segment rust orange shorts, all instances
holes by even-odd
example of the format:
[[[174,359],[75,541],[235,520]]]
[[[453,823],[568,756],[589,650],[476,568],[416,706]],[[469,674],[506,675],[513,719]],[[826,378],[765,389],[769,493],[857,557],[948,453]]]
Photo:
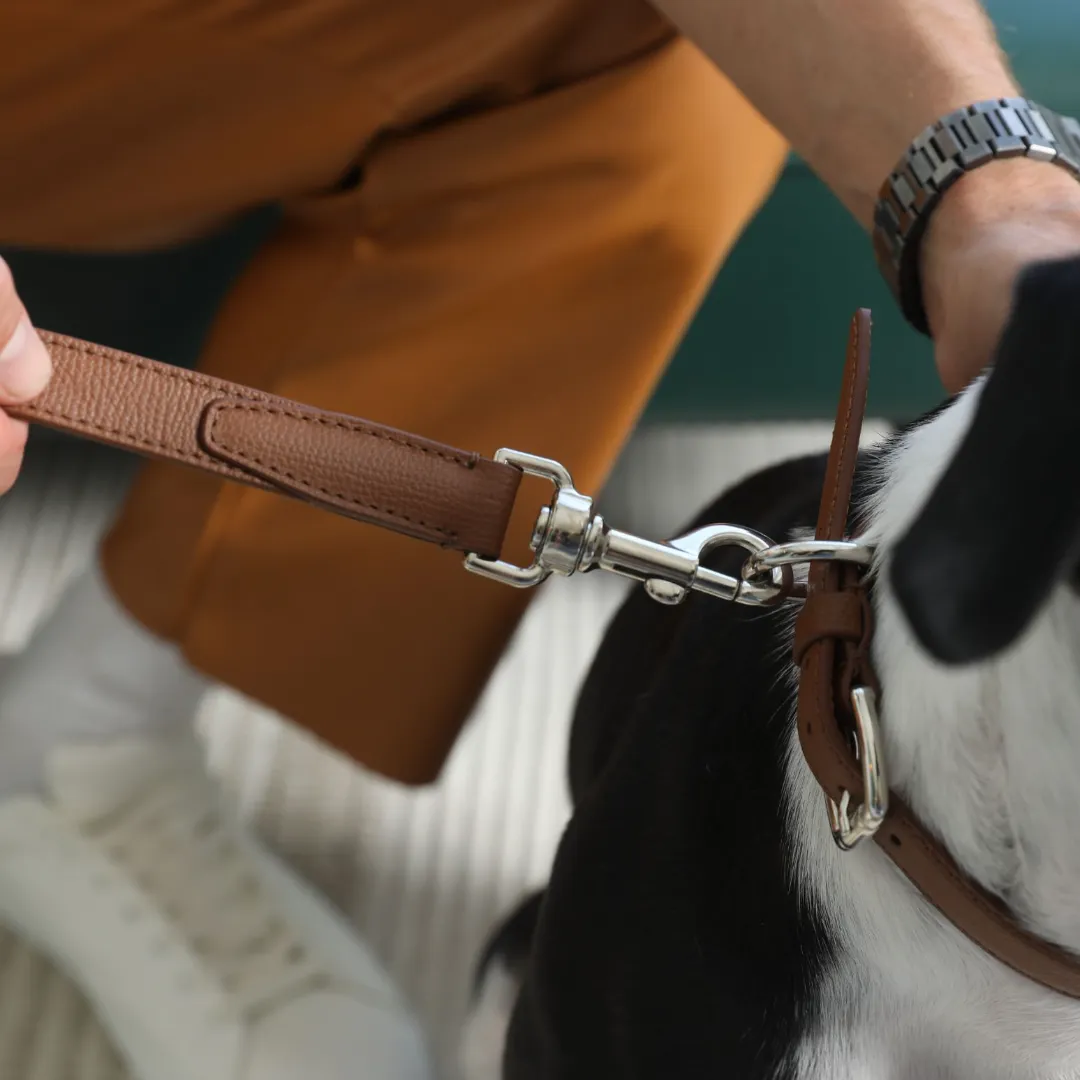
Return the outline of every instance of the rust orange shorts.
[[[65,248],[126,249],[186,238],[266,200],[284,206],[283,223],[230,293],[201,361],[202,369],[327,408],[350,412],[483,453],[505,445],[560,459],[587,492],[599,487],[723,257],[773,184],[786,151],[781,139],[702,56],[639,0],[304,0],[41,0],[0,10],[4,169],[0,170],[0,242]],[[467,574],[456,556],[173,466],[146,466],[103,550],[107,575],[121,600],[147,627],[179,643],[195,667],[274,708],[369,766],[408,783],[433,779],[522,613],[527,596]],[[524,489],[521,534],[540,503]]]

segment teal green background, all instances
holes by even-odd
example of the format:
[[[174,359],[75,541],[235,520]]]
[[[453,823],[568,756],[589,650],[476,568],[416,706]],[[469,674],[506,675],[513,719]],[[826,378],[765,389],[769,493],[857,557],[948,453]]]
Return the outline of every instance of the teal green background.
[[[874,364],[870,408],[875,414],[902,421],[942,398],[928,342],[906,326],[878,276],[865,235],[802,162],[792,158],[771,198],[741,239],[716,280],[651,403],[645,420],[698,421],[828,417],[833,407],[850,314],[858,307],[871,307],[874,315]],[[187,366],[193,362],[223,294],[272,224],[273,211],[259,211],[219,235],[169,251],[123,256],[6,251],[28,307],[38,324]],[[1080,115],[1080,0],[989,0],[987,7],[1027,95],[1061,112]]]

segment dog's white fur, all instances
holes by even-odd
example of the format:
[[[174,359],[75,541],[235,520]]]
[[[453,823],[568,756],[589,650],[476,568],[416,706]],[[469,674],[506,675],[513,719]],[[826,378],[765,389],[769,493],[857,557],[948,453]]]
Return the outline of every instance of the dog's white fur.
[[[1022,639],[993,661],[957,670],[933,662],[914,641],[881,572],[895,543],[918,512],[970,423],[982,386],[977,383],[952,406],[909,434],[888,455],[868,534],[878,546],[875,661],[885,691],[882,718],[890,783],[902,789],[916,816],[933,827],[968,874],[1003,897],[1034,933],[1080,952],[1080,600],[1062,585]],[[798,1052],[799,1075],[817,1078],[968,1078],[983,1080],[1080,1076],[1080,1004],[1040,988],[989,958],[937,915],[871,842],[844,855],[832,844],[820,791],[801,756],[794,728],[785,777],[796,886],[830,923],[846,956],[827,976],[824,999],[826,1020]],[[999,588],[1012,588],[1027,557],[1038,558],[1038,521],[1031,522],[1032,551],[1018,551],[1016,564],[1000,567]]]

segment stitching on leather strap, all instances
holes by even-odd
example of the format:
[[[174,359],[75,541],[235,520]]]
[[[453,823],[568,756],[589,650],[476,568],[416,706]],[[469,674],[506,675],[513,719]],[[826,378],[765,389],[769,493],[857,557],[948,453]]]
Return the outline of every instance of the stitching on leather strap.
[[[102,425],[79,415],[41,406],[32,403],[23,407],[23,412],[43,417],[56,419],[100,435],[124,439],[124,443],[152,450],[164,451],[172,456],[195,462],[206,462],[210,456],[201,451],[188,451],[177,448],[174,443],[145,438],[132,433],[129,429]]]
[[[150,371],[156,377],[162,377],[217,392],[222,392],[215,380],[210,377],[113,349],[61,335],[42,332],[41,336],[47,341],[51,341],[57,347],[72,353],[93,356],[139,370]]]
[[[470,470],[475,468],[478,455],[457,455],[411,441],[403,435],[371,428],[361,422],[339,417],[307,412],[245,398],[242,402],[220,401],[210,404],[215,416],[208,431],[209,436],[219,415],[229,412],[242,411],[271,416],[278,416],[324,427],[333,428],[384,441],[452,463]],[[217,440],[224,450],[240,455],[240,451],[230,447],[223,440]]]
[[[455,542],[459,536],[457,532],[404,514],[387,507],[363,501],[345,492],[338,492],[311,482],[282,467],[215,437],[214,427],[219,416],[227,409],[245,409],[249,411],[274,413],[317,423],[322,422],[322,418],[308,416],[282,409],[239,406],[230,404],[214,411],[209,418],[207,437],[223,450],[232,456],[256,465],[263,471],[311,495],[334,499],[353,507],[378,513],[426,529]],[[343,422],[335,426],[378,438],[384,437],[379,433],[351,427]],[[458,464],[463,463],[446,455],[437,455]],[[411,448],[431,453],[427,448],[415,446]]]
[[[846,435],[850,429],[856,395],[853,391],[847,395],[847,405],[841,429],[842,436],[839,446],[837,469],[830,479],[836,478],[832,486],[828,520],[831,530],[836,517],[837,502],[841,486],[840,478],[846,475],[849,446]],[[860,335],[859,322],[857,318],[852,323],[850,348],[851,356],[849,363],[854,379],[854,364],[859,352]]]
[[[442,459],[470,470],[475,469],[479,454],[456,454],[414,442],[402,434],[374,429],[364,424],[337,417],[306,413],[243,395],[234,387],[225,388],[212,378],[76,339],[70,339],[60,335],[46,334],[49,340],[71,353],[94,356],[111,363],[153,373],[156,378],[162,377],[233,398],[225,407],[280,415],[303,421],[346,429]],[[126,429],[105,427],[72,415],[34,406],[31,402],[30,407],[45,415],[80,423],[103,434],[128,437]],[[173,450],[172,445],[131,436],[131,441],[150,447]]]

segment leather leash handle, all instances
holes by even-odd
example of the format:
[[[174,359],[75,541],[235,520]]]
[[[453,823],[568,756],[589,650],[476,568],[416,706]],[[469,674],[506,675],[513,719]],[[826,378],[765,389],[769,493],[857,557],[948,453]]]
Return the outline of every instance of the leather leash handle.
[[[179,462],[248,485],[285,494],[330,511],[449,548],[493,558],[500,553],[521,478],[519,469],[354,417],[324,411],[232,383],[62,335],[41,332],[54,364],[54,375],[45,392],[29,404],[5,409],[13,416],[151,457]]]
[[[798,732],[805,759],[824,792],[838,804],[846,789],[855,804],[863,798],[862,773],[843,731],[840,719],[851,714],[847,700],[854,666],[873,677],[869,651],[871,627],[864,586],[852,568],[819,562],[811,567],[806,600],[797,623],[795,653],[801,670],[798,700]],[[929,833],[894,792],[890,794],[888,814],[873,838],[930,903],[979,947],[1022,975],[1069,997],[1080,998],[1080,957],[1031,934],[1018,923],[1004,904],[965,875],[936,837]],[[816,538],[842,539],[848,527],[850,500],[868,384],[870,345],[870,313],[861,309],[853,319],[839,408],[829,458]]]

